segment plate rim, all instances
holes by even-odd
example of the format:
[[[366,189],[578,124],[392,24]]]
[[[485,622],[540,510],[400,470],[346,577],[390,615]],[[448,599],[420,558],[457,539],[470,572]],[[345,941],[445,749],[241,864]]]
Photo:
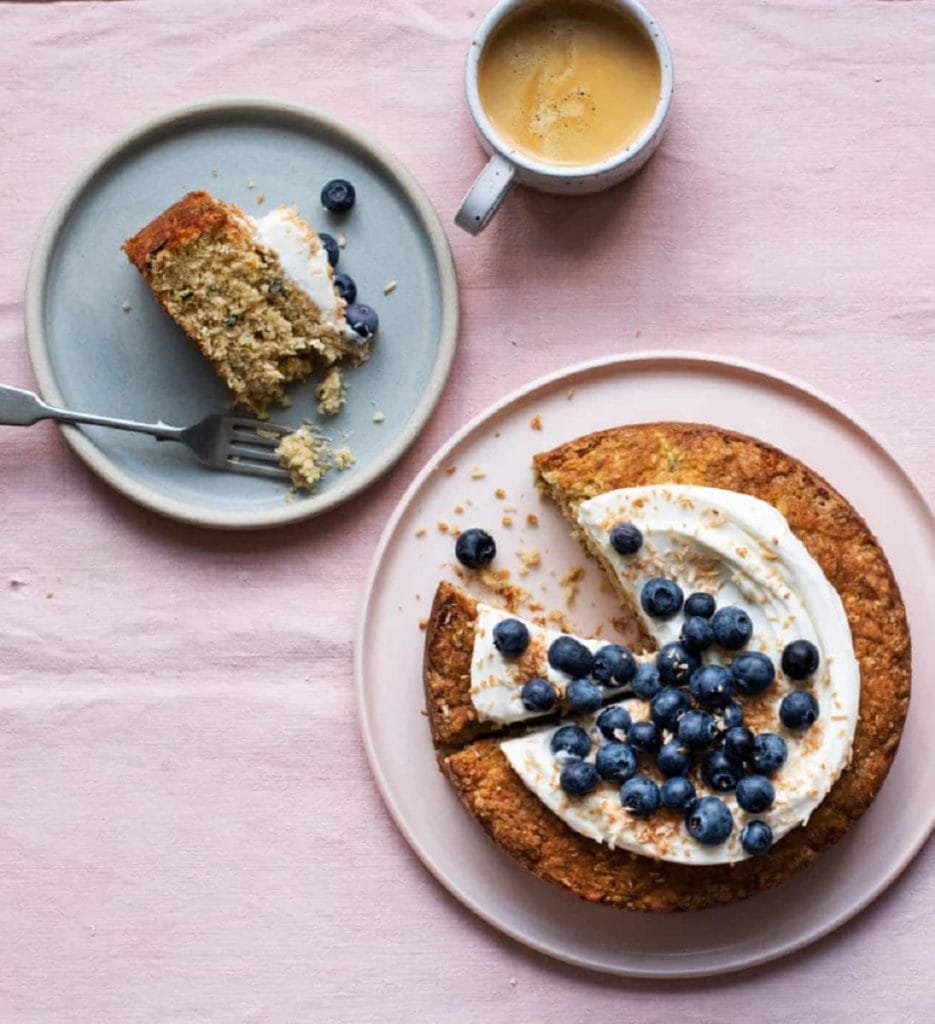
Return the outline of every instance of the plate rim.
[[[174,106],[132,124],[93,155],[74,175],[47,214],[34,245],[27,272],[24,310],[27,352],[40,395],[51,404],[64,403],[51,365],[43,319],[44,295],[52,256],[74,207],[97,176],[134,149],[167,132],[209,121],[214,115],[229,119],[239,115],[284,117],[304,126],[323,128],[347,140],[382,167],[413,208],[429,242],[439,274],[441,318],[436,359],[422,395],[397,436],[367,467],[330,490],[278,508],[240,510],[211,509],[200,503],[169,496],[134,477],[109,458],[78,427],[58,425],[67,443],[88,467],[123,496],[159,514],[190,525],[230,530],[271,528],[319,516],[357,495],[386,473],[412,445],[427,424],[445,388],[457,349],[460,315],[457,275],[450,244],[437,211],[413,174],[390,150],[363,131],[312,105],[258,94],[224,94]]]
[[[568,377],[598,369],[640,363],[661,362],[671,364],[694,362],[760,376],[774,383],[793,388],[846,420],[870,442],[900,475],[931,521],[935,513],[918,486],[887,446],[880,441],[862,419],[823,391],[789,374],[749,360],[684,349],[648,349],[630,353],[601,356],[562,367],[514,389],[478,413],[453,433],[428,459],[397,502],[381,534],[365,580],[354,635],[354,681],[360,732],[372,775],[393,823],[424,867],[452,896],[491,927],[527,948],[553,959],[605,975],[659,980],[704,978],[735,973],[789,956],[830,934],[866,909],[905,871],[935,831],[935,807],[916,841],[904,850],[896,866],[852,905],[779,948],[719,967],[690,967],[672,972],[650,968],[597,965],[571,953],[564,955],[494,918],[433,863],[404,821],[378,760],[365,701],[364,665],[365,633],[381,564],[390,540],[415,495],[433,472],[445,461],[445,456],[487,420],[492,420],[509,406]]]

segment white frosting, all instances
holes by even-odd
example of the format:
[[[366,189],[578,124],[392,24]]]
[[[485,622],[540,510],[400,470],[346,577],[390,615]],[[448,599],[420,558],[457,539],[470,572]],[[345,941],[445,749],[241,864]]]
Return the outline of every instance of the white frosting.
[[[357,335],[347,326],[344,313],[346,304],[336,291],[327,252],[316,234],[293,207],[278,207],[260,219],[249,218],[259,243],[275,253],[288,277],[311,299],[326,320],[346,338],[360,341]]]
[[[712,593],[720,606],[739,605],[751,616],[755,632],[747,649],[767,653],[777,666],[777,680],[762,696],[740,697],[748,724],[757,732],[772,731],[782,735],[788,744],[789,759],[775,777],[776,802],[765,814],[748,815],[738,808],[733,792],[718,794],[733,812],[735,828],[727,843],[706,847],[689,837],[680,814],[661,810],[647,820],[633,819],[619,804],[619,786],[602,782],[595,792],[583,798],[568,798],[558,786],[559,768],[549,748],[552,728],[502,743],[503,751],[526,785],[572,828],[599,842],[668,861],[701,864],[730,862],[746,858],[739,844],[739,830],[750,816],[769,822],[775,840],[809,819],[848,762],[858,713],[860,680],[848,622],[839,596],[775,507],[747,495],[717,489],[682,485],[659,485],[611,491],[582,503],[577,518],[595,548],[612,568],[624,593],[629,595],[648,632],[661,645],[678,637],[684,617],[681,612],[670,621],[647,618],[639,606],[639,593],[646,580],[656,575],[676,579],[686,595],[697,589]],[[784,729],[777,716],[781,697],[796,686],[811,689],[819,703],[820,717],[810,729],[800,732]],[[808,639],[817,645],[822,661],[814,677],[805,684],[785,680],[778,665],[783,647],[794,639]],[[621,556],[609,545],[609,529],[620,520],[636,524],[645,536],[643,546],[635,555]],[[635,719],[648,717],[648,705],[636,699],[623,702]],[[730,661],[732,654],[713,649],[704,653],[704,662]],[[710,792],[699,778],[693,778],[699,796]],[[639,771],[646,771],[649,759],[641,758]],[[596,731],[591,758],[599,744]]]
[[[560,636],[567,634],[522,620],[531,634],[526,656],[518,658],[505,658],[494,646],[493,631],[498,622],[517,617],[505,611],[478,603],[471,668],[471,700],[481,718],[505,724],[541,716],[547,712],[530,712],[523,706],[520,695],[523,684],[537,674],[551,682],[560,696],[564,696],[566,686],[572,678],[548,664],[546,654],[551,643]],[[593,652],[606,645],[608,640],[575,638]],[[525,669],[534,653],[539,665],[533,674]],[[603,691],[611,694],[620,692],[620,687]]]

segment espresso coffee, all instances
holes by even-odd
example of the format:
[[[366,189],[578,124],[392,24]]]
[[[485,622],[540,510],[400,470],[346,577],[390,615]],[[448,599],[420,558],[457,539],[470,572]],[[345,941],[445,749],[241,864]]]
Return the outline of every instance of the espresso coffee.
[[[494,128],[510,149],[539,161],[567,166],[597,164],[625,150],[650,122],[660,100],[661,72],[654,46],[642,28],[618,8],[597,2],[548,1],[523,8],[499,25],[483,50],[478,71],[478,90],[481,103]]]

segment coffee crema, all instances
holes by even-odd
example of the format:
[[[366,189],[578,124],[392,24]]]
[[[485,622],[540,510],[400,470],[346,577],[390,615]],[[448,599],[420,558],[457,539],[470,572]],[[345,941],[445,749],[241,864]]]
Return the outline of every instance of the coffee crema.
[[[620,9],[593,2],[553,2],[523,8],[503,21],[488,40],[478,66],[479,99],[495,129],[511,149],[543,162],[564,165],[597,164],[627,149],[652,119],[661,95],[661,71],[655,48],[644,30]]]

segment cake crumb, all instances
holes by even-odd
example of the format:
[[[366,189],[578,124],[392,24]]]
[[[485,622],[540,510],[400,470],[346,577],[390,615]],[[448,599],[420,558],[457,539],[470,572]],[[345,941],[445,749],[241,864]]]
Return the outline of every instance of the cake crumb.
[[[217,168],[213,168],[211,171],[211,176],[215,178],[219,177],[219,172]]]
[[[570,400],[574,397],[575,393],[575,388],[569,388],[566,392],[566,400]]]
[[[426,535],[427,531],[426,527],[421,526],[415,530],[415,536],[418,538],[424,537]]]
[[[505,489],[501,488],[497,488],[494,493],[496,498],[502,500],[506,498],[506,493]]]
[[[352,451],[349,447],[345,446],[340,448],[335,449],[333,453],[333,461],[334,467],[340,471],[348,470],[355,462],[355,458]]]
[[[27,585],[26,581],[15,577],[11,577],[9,581],[9,586],[13,589],[18,589]]]
[[[257,194],[256,202],[259,206],[265,202],[265,193],[261,192]]]
[[[372,417],[372,422],[376,424],[383,423],[385,420],[385,414],[379,410],[375,410]]]
[[[570,606],[574,601],[580,588],[580,581],[585,576],[585,571],[583,567],[578,566],[571,569],[559,580],[560,585],[564,588],[565,600],[566,606]]]
[[[51,599],[55,597],[54,592],[49,591],[45,593],[45,599]]]
[[[347,238],[343,232],[337,235],[337,242],[339,247],[343,249],[347,243]]]
[[[383,290],[384,295],[388,295],[392,293],[397,287],[397,282],[394,280],[388,282],[384,285]]]
[[[460,515],[464,513],[464,507],[459,504],[454,506],[454,513]]]
[[[530,427],[534,430],[541,431],[542,425],[540,414],[536,414],[530,421]]]
[[[516,977],[512,977],[509,980],[509,984],[514,987],[517,983]]]
[[[279,457],[281,465],[290,472],[293,488],[311,492],[331,466],[331,454],[327,441],[315,432],[307,422],[297,430],[283,437],[275,451]]]
[[[480,467],[475,465],[471,470],[469,475],[472,480],[477,480],[485,478],[486,474],[484,470]]]
[[[424,631],[427,627],[428,619],[422,616],[418,621],[419,629]]]
[[[539,522],[538,517],[535,513],[528,513],[526,516],[526,522],[528,526],[533,527],[538,527]]]
[[[448,533],[450,528],[448,524],[442,520],[437,523],[437,528],[440,532],[444,533]]]
[[[505,527],[511,527],[513,523],[512,516],[508,515],[503,515],[501,521],[502,525]]]
[[[126,313],[131,312],[132,308],[131,304],[125,300],[121,305],[121,309]]]
[[[255,187],[255,182],[252,177],[248,177],[246,182],[248,190],[253,190]]]
[[[315,395],[318,402],[318,414],[331,416],[336,415],[345,404],[346,394],[346,387],[343,381],[340,370],[337,366],[332,366],[325,376],[315,388]]]
[[[445,471],[446,475],[450,476],[454,474],[457,470],[457,465],[451,465],[447,467],[446,466]]]
[[[524,567],[520,571],[521,576],[527,575],[531,569],[538,567],[541,563],[541,556],[538,549],[531,549],[527,550],[521,549],[516,551],[516,555]]]

